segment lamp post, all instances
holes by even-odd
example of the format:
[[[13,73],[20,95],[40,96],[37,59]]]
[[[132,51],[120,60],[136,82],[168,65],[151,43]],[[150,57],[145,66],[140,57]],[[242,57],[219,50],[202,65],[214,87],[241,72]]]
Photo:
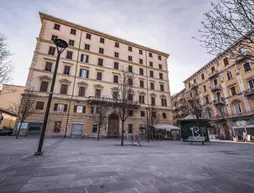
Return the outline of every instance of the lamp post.
[[[35,156],[39,156],[43,155],[42,148],[44,138],[47,124],[48,118],[49,113],[52,99],[55,83],[58,67],[61,53],[68,47],[68,43],[61,39],[54,39],[54,41],[53,41],[56,46],[57,50],[57,57],[54,71],[53,75],[52,82],[49,95],[48,98],[47,106],[44,118],[43,125],[41,132],[40,138],[38,146],[37,152],[34,153]]]

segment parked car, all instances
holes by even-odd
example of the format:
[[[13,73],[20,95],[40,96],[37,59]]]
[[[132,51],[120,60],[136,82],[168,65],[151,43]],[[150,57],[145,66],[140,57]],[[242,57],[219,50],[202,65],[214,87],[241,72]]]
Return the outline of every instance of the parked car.
[[[15,130],[9,127],[3,127],[3,129],[0,129],[0,135],[3,136],[8,136],[6,135],[11,136],[13,134],[13,130]]]

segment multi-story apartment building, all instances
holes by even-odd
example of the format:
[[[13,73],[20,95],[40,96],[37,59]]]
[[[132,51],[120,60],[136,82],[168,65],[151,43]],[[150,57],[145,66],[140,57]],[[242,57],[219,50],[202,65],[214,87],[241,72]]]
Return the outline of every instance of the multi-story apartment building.
[[[242,56],[233,57],[229,50],[224,51],[226,52],[220,54],[215,58],[192,75],[184,81],[186,91],[185,92],[185,97],[188,103],[195,100],[199,103],[202,109],[202,117],[211,120],[211,125],[215,127],[210,132],[210,133],[225,139],[229,139],[233,137],[241,136],[246,130],[249,135],[254,136],[254,121],[253,117],[254,113],[254,102],[253,98],[254,94],[254,66],[252,61],[246,57]]]
[[[40,12],[40,17],[42,24],[27,80],[26,88],[33,88],[38,91],[38,99],[35,108],[35,113],[27,118],[27,122],[31,125],[40,127],[44,117],[49,89],[56,60],[56,49],[52,40],[56,38],[62,39],[69,43],[69,47],[61,55],[60,61],[48,123],[46,131],[46,135],[63,135],[66,131],[68,136],[73,135],[88,136],[96,132],[97,126],[93,124],[92,116],[94,107],[90,105],[93,97],[100,98],[112,98],[114,88],[117,87],[121,69],[126,69],[135,75],[135,89],[138,90],[139,108],[135,113],[128,118],[125,124],[125,133],[138,133],[140,127],[143,127],[146,114],[146,109],[152,106],[162,115],[161,123],[172,123],[172,113],[170,107],[171,104],[167,60],[169,54],[152,49],[100,32],[72,23]],[[119,135],[120,131],[119,123],[120,121],[118,116],[112,112],[109,116],[107,124],[101,131],[101,135]]]

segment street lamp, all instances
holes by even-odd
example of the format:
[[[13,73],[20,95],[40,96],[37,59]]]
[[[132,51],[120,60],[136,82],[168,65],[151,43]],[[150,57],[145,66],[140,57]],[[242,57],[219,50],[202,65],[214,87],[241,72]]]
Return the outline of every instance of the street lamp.
[[[34,153],[35,156],[39,156],[43,155],[42,148],[44,138],[47,124],[48,118],[49,113],[52,99],[55,83],[55,81],[57,73],[60,57],[61,53],[68,47],[68,43],[61,39],[54,39],[54,41],[53,41],[56,46],[57,50],[57,56],[56,63],[53,75],[52,82],[49,95],[48,98],[47,106],[44,118],[43,125],[41,132],[40,138],[38,146],[37,152]]]

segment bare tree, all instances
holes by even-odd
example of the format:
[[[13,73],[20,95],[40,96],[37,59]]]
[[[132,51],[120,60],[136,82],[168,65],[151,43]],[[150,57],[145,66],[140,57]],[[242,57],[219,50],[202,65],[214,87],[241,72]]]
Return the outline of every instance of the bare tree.
[[[221,0],[218,4],[211,3],[212,7],[211,11],[204,13],[205,19],[202,23],[203,29],[199,30],[200,34],[200,38],[194,38],[201,42],[201,45],[207,49],[208,53],[216,55],[223,52],[228,49],[234,59],[239,56],[244,56],[248,58],[253,58],[254,44],[253,36],[254,18],[254,0]]]
[[[11,54],[9,50],[7,49],[6,36],[5,38],[4,34],[0,33],[0,84],[6,83],[6,82],[10,81],[11,78],[10,75],[13,69],[13,67],[8,59],[8,58]]]
[[[97,137],[97,141],[99,141],[100,135],[100,131],[101,127],[107,124],[109,111],[110,111],[111,107],[109,103],[99,103],[98,105],[94,107],[96,109],[93,115],[92,120],[93,118],[93,123],[98,125]]]
[[[118,114],[121,121],[121,146],[125,145],[124,144],[124,135],[125,129],[124,131],[125,122],[129,116],[129,112],[132,111],[134,111],[139,107],[138,102],[136,99],[136,93],[137,93],[134,88],[135,77],[133,73],[129,72],[126,68],[126,70],[122,69],[121,72],[120,78],[117,89],[118,93],[117,101],[118,102],[114,103],[114,109],[117,114]]]
[[[32,90],[25,90],[19,103],[13,103],[10,108],[10,110],[18,115],[18,119],[20,119],[20,122],[18,130],[16,134],[16,139],[18,139],[20,131],[22,124],[28,116],[32,114],[34,112],[36,100],[37,99],[37,95],[36,91]]]
[[[189,92],[187,98],[188,102],[187,107],[185,110],[184,114],[195,115],[195,117],[198,121],[201,117],[202,113],[202,108],[200,104],[200,102],[198,98],[199,94],[198,93],[198,86],[194,86]]]

